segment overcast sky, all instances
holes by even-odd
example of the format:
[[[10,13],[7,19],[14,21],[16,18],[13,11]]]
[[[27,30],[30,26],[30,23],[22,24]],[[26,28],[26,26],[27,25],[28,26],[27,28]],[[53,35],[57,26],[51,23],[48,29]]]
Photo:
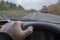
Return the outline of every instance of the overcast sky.
[[[17,4],[18,6],[18,4],[22,5],[25,9],[34,9],[38,10],[41,9],[42,6],[47,5],[47,6],[51,4],[56,4],[54,3],[58,2],[58,0],[8,0],[9,2],[13,2]]]

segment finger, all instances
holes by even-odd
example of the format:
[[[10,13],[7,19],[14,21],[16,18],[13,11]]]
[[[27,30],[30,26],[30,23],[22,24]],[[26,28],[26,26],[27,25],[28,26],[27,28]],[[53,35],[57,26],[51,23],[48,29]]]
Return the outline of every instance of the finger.
[[[7,27],[11,26],[16,22],[11,21],[10,22],[2,26],[3,27]]]
[[[20,21],[15,21],[14,25],[12,26],[15,27],[17,29],[22,30],[21,27],[21,25],[24,23]]]
[[[32,34],[33,30],[33,28],[34,27],[30,26],[24,31],[25,35],[26,36],[30,36],[28,35]]]
[[[19,23],[20,27],[23,23],[22,21],[16,21],[18,25]]]
[[[10,28],[11,28],[14,23],[15,22],[11,22],[7,23],[7,24],[2,26],[1,30],[4,31]]]

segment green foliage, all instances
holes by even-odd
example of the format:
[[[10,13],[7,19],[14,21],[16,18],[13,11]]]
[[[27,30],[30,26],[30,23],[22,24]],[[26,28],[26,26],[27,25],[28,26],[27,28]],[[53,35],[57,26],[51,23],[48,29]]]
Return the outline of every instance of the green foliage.
[[[8,18],[6,17],[10,18],[14,17],[14,18],[18,17],[16,18],[20,18],[20,17],[30,13],[32,13],[32,11],[28,10],[17,10],[11,11],[7,11],[3,10],[5,11],[0,11],[0,17],[4,18]]]
[[[24,8],[23,7],[19,5],[18,8],[22,10],[24,10]]]
[[[0,15],[2,18],[6,17],[4,18],[9,17],[19,17],[27,14],[35,11],[34,9],[28,10],[26,10],[20,5],[17,6],[16,4],[6,1],[2,0],[1,2],[0,0]]]
[[[17,6],[17,5],[13,3],[9,3],[8,1],[4,2],[6,1],[2,0],[0,2],[0,10],[24,10],[24,8],[20,5]]]
[[[60,14],[60,0],[59,1],[59,2],[55,4],[53,4],[47,7],[55,14]]]

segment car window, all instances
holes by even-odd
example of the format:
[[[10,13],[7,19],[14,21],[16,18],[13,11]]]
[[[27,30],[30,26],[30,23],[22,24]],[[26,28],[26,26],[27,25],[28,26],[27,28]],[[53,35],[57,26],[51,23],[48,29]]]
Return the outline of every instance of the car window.
[[[58,21],[59,23],[60,19],[60,0],[0,0],[0,19],[4,19],[15,18],[19,18],[17,19],[22,18],[26,19],[24,18],[30,19],[34,19],[35,21],[35,19],[39,20],[48,21]]]

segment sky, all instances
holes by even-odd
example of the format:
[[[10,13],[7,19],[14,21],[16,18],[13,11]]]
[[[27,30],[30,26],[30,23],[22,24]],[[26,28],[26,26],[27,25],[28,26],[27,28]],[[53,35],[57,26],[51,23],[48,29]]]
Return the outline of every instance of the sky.
[[[58,0],[7,0],[7,1],[15,3],[18,5],[24,6],[23,7],[27,10],[32,9],[39,10],[43,7],[41,6],[48,5],[46,6],[53,4],[54,4],[58,2]]]

